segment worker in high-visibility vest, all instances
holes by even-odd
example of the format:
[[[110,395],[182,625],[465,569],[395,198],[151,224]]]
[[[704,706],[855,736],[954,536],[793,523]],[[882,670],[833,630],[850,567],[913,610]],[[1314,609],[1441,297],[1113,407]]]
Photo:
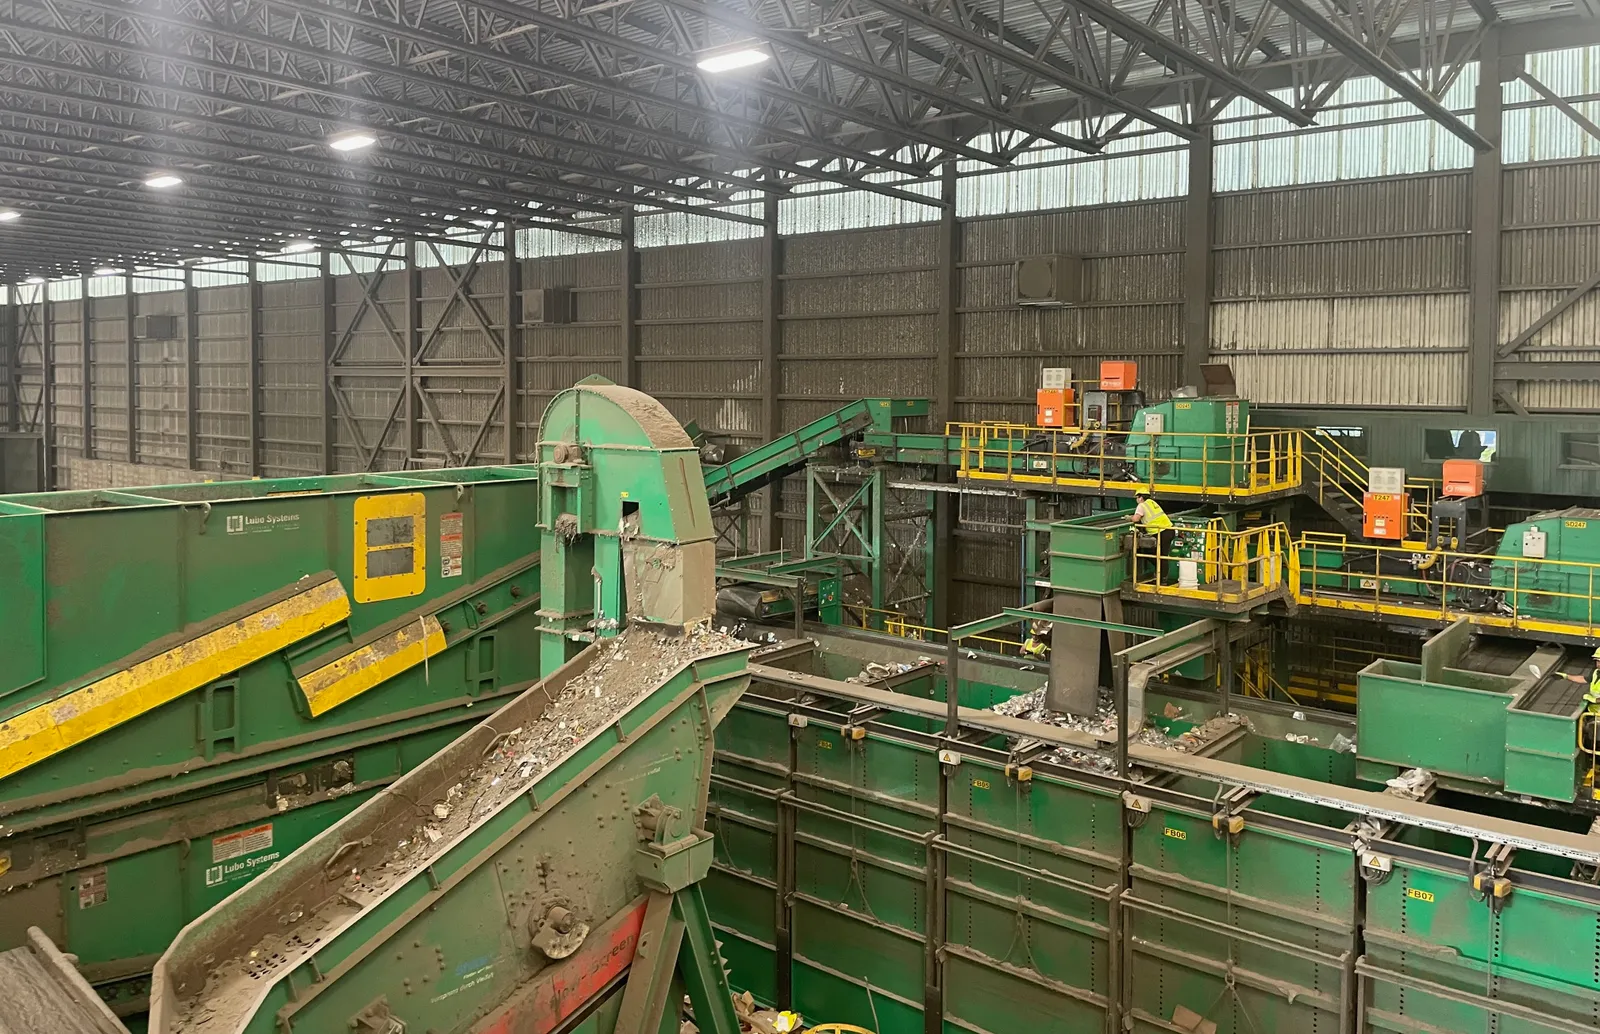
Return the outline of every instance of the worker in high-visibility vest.
[[[1136,496],[1137,504],[1133,512],[1133,519],[1145,534],[1157,535],[1172,528],[1173,523],[1158,503],[1146,493],[1141,491]]]
[[[1031,622],[1029,633],[1022,646],[1021,651],[1024,656],[1038,660],[1047,659],[1049,654],[1049,643],[1048,638],[1051,626],[1046,622]]]
[[[1589,714],[1600,714],[1600,649],[1596,649],[1593,654],[1595,666],[1592,672],[1586,677],[1582,675],[1565,674],[1561,676],[1569,681],[1588,686],[1583,696]]]
[[[1141,491],[1136,494],[1137,503],[1132,515],[1137,528],[1141,534],[1141,556],[1154,558],[1157,570],[1163,562],[1171,559],[1171,548],[1173,537],[1173,521],[1147,492]],[[1142,560],[1139,566],[1148,570],[1150,565]]]

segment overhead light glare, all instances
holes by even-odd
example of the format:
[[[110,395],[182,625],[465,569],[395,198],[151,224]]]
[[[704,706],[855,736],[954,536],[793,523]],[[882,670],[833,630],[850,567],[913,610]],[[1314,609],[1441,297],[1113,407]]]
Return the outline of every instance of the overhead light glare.
[[[181,185],[184,181],[181,177],[170,173],[160,173],[147,178],[144,182],[145,186],[154,189],[168,189]]]
[[[369,132],[363,131],[353,131],[335,135],[329,139],[328,145],[335,150],[343,152],[349,152],[363,149],[374,145],[377,141],[376,136]]]
[[[6,209],[0,211],[0,223],[11,222],[20,219],[21,213],[15,210]]]
[[[122,270],[111,267],[99,267],[94,270],[94,276],[112,276],[121,274]]]
[[[728,72],[761,64],[771,59],[766,49],[750,46],[706,55],[700,58],[696,64],[700,70],[714,74]]]
[[[314,242],[303,240],[295,240],[287,243],[281,248],[281,253],[286,254],[304,253],[315,250],[316,246]]]
[[[46,280],[40,276],[34,276],[26,279],[24,282],[31,285],[43,284]]]

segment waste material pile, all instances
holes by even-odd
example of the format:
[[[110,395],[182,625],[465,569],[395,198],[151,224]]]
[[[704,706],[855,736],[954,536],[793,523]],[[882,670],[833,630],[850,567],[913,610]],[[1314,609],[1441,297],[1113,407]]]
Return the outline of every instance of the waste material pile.
[[[994,705],[991,709],[995,713],[1088,734],[1104,742],[1109,752],[1115,743],[1119,724],[1110,692],[1102,691],[1094,717],[1073,715],[1051,710],[1043,706],[1047,687],[1042,687]],[[1134,734],[1131,742],[1146,746],[1186,753],[1192,753],[1237,728],[1249,726],[1248,719],[1240,715],[1218,716],[1175,737],[1168,736],[1157,728],[1147,725]],[[1115,760],[1108,754],[1096,754],[1059,746],[1049,753],[1041,756],[1040,760],[1099,773],[1115,772]],[[1182,717],[1182,711],[1172,707],[1166,717],[1173,719]]]

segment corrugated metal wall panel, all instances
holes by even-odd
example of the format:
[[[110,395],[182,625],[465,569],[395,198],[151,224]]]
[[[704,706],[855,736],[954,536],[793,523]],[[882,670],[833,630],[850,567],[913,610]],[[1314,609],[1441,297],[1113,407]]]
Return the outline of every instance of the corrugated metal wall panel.
[[[1221,249],[1243,245],[1390,237],[1444,230],[1465,231],[1469,225],[1470,180],[1465,173],[1339,183],[1328,185],[1218,194],[1214,201],[1214,242]]]
[[[182,466],[187,462],[187,427],[186,352],[182,315],[184,308],[183,292],[171,290],[169,279],[165,291],[138,295],[134,301],[138,315],[178,315],[179,337],[166,340],[140,340],[135,343],[137,365],[135,387],[137,425],[135,458],[137,463]]]
[[[522,260],[522,285],[525,292],[550,286],[572,290],[573,323],[562,326],[525,325],[522,331],[523,350],[518,359],[519,398],[515,454],[520,461],[535,457],[539,421],[551,396],[593,373],[620,381],[623,349],[621,292],[622,270],[619,245],[593,238],[581,238],[596,249],[581,253]]]
[[[1456,235],[1255,247],[1220,251],[1215,257],[1214,297],[1218,299],[1305,297],[1344,295],[1407,294],[1466,289],[1466,235]]]
[[[1260,403],[1319,405],[1411,405],[1437,407],[1462,405],[1468,311],[1467,295],[1451,295],[1218,302],[1212,306],[1212,356],[1231,365],[1241,393]]]
[[[286,279],[262,284],[260,380],[262,418],[261,467],[267,476],[292,476],[320,473],[323,393],[322,372],[324,337],[322,322],[323,285],[320,280]]]
[[[91,299],[89,337],[91,374],[90,379],[90,399],[94,412],[92,446],[97,456],[126,456],[128,428],[127,415],[127,302],[125,292],[114,296]]]
[[[657,396],[680,421],[695,420],[705,431],[720,438],[759,441],[766,438],[762,401],[763,299],[764,242],[758,239],[736,239],[640,250],[639,372],[641,388]]]
[[[83,384],[82,371],[82,302],[55,302],[48,305],[51,323],[51,343],[52,378],[54,386],[52,415],[57,467],[66,459],[84,454]]]
[[[197,291],[199,350],[198,410],[196,424],[196,468],[234,473],[249,473],[249,439],[247,386],[249,351],[248,286],[205,287]],[[96,412],[96,427],[101,422]]]

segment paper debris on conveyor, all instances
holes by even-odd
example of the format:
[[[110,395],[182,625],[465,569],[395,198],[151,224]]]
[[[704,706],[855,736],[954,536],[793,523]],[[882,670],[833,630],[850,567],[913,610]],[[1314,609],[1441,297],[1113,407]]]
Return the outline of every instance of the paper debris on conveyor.
[[[440,799],[416,801],[416,825],[397,841],[388,857],[375,866],[354,868],[344,877],[336,896],[324,902],[285,903],[281,931],[269,935],[242,957],[226,960],[213,971],[203,992],[188,999],[172,1031],[217,1034],[238,1030],[263,983],[302,963],[318,943],[427,864],[487,816],[528,788],[541,774],[695,658],[749,646],[745,641],[701,626],[679,636],[637,624],[598,646],[598,655],[582,673],[573,678],[541,714],[525,726],[502,731],[477,764],[465,769]]]
[[[1116,740],[1118,721],[1109,693],[1102,693],[1096,713],[1093,717],[1072,715],[1051,710],[1044,706],[1046,687],[1041,687],[990,707],[994,713],[1081,732],[1102,739],[1110,751]],[[1146,726],[1133,736],[1132,743],[1183,753],[1192,753],[1238,727],[1249,727],[1248,719],[1240,714],[1216,717],[1175,737],[1169,737],[1157,728]],[[1061,747],[1041,756],[1039,760],[1102,773],[1115,771],[1114,757]]]

